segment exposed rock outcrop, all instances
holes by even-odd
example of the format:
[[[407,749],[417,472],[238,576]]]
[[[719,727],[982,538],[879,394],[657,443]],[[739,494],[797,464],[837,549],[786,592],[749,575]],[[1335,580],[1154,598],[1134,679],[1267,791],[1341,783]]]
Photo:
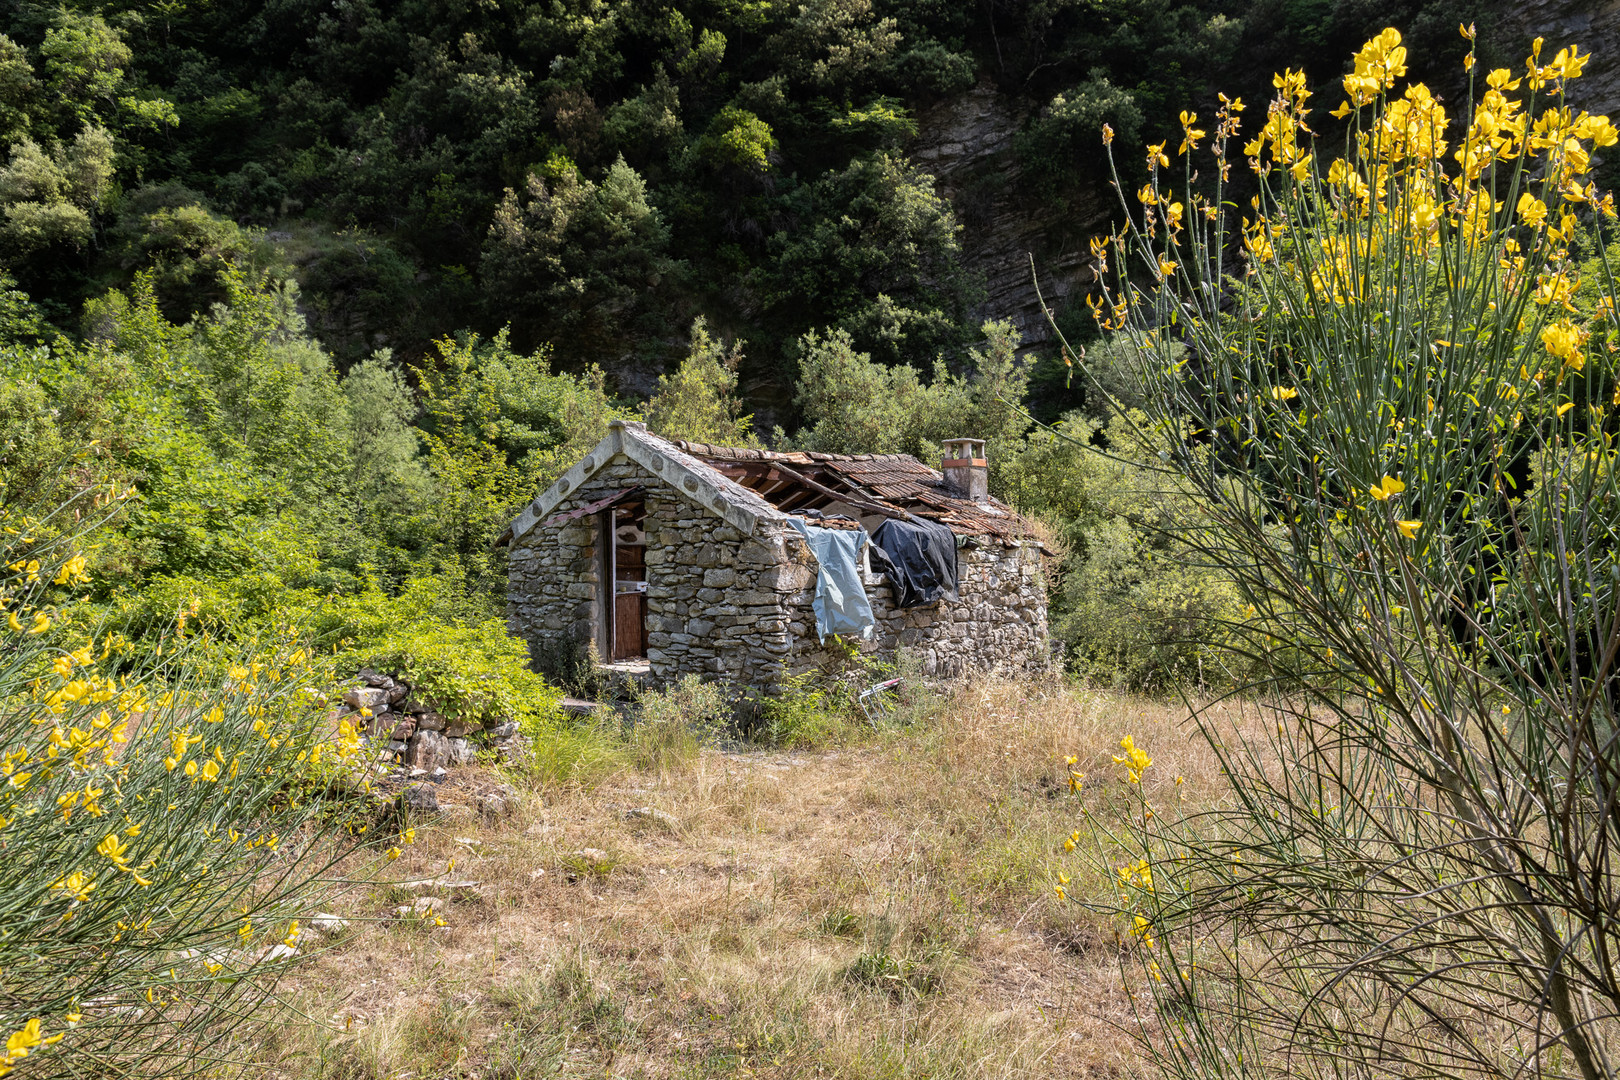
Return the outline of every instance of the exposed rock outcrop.
[[[939,191],[950,199],[963,226],[962,246],[966,264],[984,274],[987,296],[975,314],[978,318],[1011,319],[1021,334],[1025,350],[1047,345],[1052,334],[1035,295],[1030,262],[1032,255],[1048,305],[1054,308],[1093,280],[1087,238],[1106,229],[1112,207],[1103,199],[1039,201],[1027,188],[1014,147],[1014,138],[1034,108],[983,83],[918,115],[918,134],[908,151],[918,166],[936,176]]]
[[[1620,28],[1620,0],[1498,0],[1492,19],[1482,20],[1481,31],[1488,34],[1489,44],[1506,58],[1504,62],[1522,75],[1524,58],[1528,56],[1533,38],[1544,37],[1543,56],[1548,60],[1564,46],[1578,45],[1582,53],[1592,54],[1581,77],[1569,83],[1569,101],[1574,107],[1620,119]]]

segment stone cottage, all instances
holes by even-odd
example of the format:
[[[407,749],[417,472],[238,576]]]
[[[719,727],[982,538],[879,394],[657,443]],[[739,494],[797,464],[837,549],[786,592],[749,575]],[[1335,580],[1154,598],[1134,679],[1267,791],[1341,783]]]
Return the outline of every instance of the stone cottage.
[[[629,421],[615,421],[605,439],[529,505],[496,542],[510,545],[508,615],[513,632],[527,640],[536,666],[557,668],[594,644],[601,659],[659,686],[691,672],[764,688],[830,660],[812,611],[820,565],[792,518],[823,528],[874,531],[892,518],[942,532],[928,522],[946,525],[955,538],[956,594],[923,606],[899,607],[894,586],[862,556],[857,570],[872,612],[870,638],[860,646],[889,656],[904,648],[928,675],[951,676],[971,671],[1026,671],[1044,668],[1050,656],[1041,548],[1028,522],[989,495],[982,441],[958,440],[939,473],[907,455],[788,453],[668,441]]]

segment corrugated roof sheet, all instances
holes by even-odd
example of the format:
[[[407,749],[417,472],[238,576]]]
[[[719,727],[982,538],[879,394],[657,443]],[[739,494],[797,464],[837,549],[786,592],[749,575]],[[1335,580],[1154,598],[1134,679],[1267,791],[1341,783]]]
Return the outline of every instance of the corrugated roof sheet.
[[[945,483],[943,475],[908,454],[840,455],[806,451],[782,452],[679,441],[675,445],[703,461],[749,463],[780,463],[834,488],[845,485],[853,495],[946,524],[956,533],[992,536],[1008,542],[1034,537],[1032,526],[1008,506],[992,497],[987,504],[976,503]]]

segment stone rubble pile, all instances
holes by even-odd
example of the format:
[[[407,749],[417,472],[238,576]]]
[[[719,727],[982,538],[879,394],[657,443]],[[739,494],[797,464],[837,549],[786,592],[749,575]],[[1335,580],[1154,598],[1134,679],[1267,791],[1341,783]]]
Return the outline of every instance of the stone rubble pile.
[[[444,715],[433,700],[413,695],[411,684],[397,677],[364,668],[356,677],[359,684],[343,693],[343,701],[350,710],[342,714],[385,761],[396,762],[414,774],[431,773],[447,767],[472,763],[481,749],[492,749],[503,761],[520,757],[526,745],[515,721],[508,720],[489,725]]]

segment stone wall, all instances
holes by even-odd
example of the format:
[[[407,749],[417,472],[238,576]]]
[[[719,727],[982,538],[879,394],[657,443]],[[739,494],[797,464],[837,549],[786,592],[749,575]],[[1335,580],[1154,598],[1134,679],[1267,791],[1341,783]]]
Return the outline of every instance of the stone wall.
[[[539,525],[511,545],[508,569],[508,624],[511,632],[529,642],[531,659],[540,670],[554,675],[589,645],[598,619],[597,521],[592,514],[560,526]],[[561,515],[630,486],[664,487],[663,482],[620,454],[584,482],[551,512]]]
[[[385,765],[401,764],[411,775],[442,773],[446,767],[474,762],[480,749],[492,750],[504,761],[520,755],[526,745],[516,722],[507,717],[487,723],[445,716],[432,699],[418,696],[404,676],[363,669],[355,677],[357,684],[344,691],[342,700],[348,710],[338,713],[338,719],[349,721]]]
[[[551,513],[565,513],[635,484],[646,486],[647,651],[653,685],[665,684],[690,673],[764,687],[777,683],[783,671],[803,672],[832,658],[816,637],[812,607],[817,569],[814,558],[798,533],[780,520],[759,520],[749,536],[620,454],[579,485]],[[892,656],[898,646],[917,656],[926,675],[953,676],[969,670],[1027,670],[1044,666],[1048,656],[1044,586],[1034,548],[972,545],[960,552],[960,599],[904,612],[895,608],[891,587],[874,575],[866,583],[880,625],[864,650]],[[528,641],[535,666],[556,675],[588,648],[597,622],[598,558],[595,516],[556,526],[537,526],[514,543],[509,562],[508,620],[513,632]]]
[[[774,682],[790,649],[786,601],[815,579],[787,560],[780,523],[760,522],[751,538],[621,454],[572,491],[551,513],[564,513],[636,484],[646,486],[647,653],[654,685],[672,681],[690,672],[759,686]],[[508,622],[513,632],[528,641],[536,666],[554,673],[588,647],[597,624],[598,557],[595,516],[556,527],[537,526],[514,545],[509,562]]]
[[[1050,662],[1045,584],[1038,550],[1032,544],[1008,548],[997,542],[972,543],[958,552],[959,598],[909,610],[896,607],[894,590],[881,575],[866,574],[865,583],[877,622],[872,641],[862,645],[863,651],[892,657],[897,649],[906,651],[926,676],[953,677],[972,671],[1007,673],[1044,670]],[[817,641],[812,608],[813,584],[795,606],[796,616],[790,626],[797,642],[790,666],[798,673],[830,662],[832,655]]]
[[[647,506],[648,624],[648,655],[655,681],[666,681],[689,672],[728,678],[747,685],[765,686],[776,682],[791,648],[792,603],[816,574],[788,555],[786,530],[777,522],[761,522],[749,539],[702,508],[677,497],[650,498]]]

